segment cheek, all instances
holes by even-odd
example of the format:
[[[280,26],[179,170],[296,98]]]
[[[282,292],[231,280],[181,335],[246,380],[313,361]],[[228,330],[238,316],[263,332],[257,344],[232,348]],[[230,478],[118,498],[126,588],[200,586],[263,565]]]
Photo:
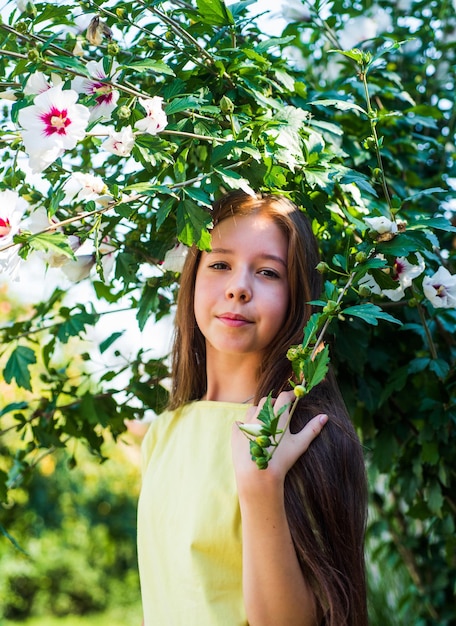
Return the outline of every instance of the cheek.
[[[286,320],[287,316],[289,301],[289,297],[288,288],[278,290],[273,296],[270,301],[269,309],[271,313],[271,325],[278,331],[283,325]]]

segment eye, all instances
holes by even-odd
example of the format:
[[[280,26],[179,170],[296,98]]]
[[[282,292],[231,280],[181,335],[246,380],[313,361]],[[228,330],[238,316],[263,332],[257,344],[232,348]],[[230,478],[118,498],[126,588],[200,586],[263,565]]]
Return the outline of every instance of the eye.
[[[229,267],[227,263],[225,262],[219,261],[209,265],[210,270],[211,269],[218,270],[222,270],[229,269]]]
[[[278,279],[280,278],[280,274],[275,270],[268,268],[267,269],[263,269],[259,270],[259,273],[267,278]]]

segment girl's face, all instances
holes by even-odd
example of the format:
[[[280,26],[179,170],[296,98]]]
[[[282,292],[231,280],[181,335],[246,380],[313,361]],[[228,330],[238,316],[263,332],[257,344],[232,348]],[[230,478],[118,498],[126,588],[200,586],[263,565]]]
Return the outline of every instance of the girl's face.
[[[194,307],[197,324],[206,340],[207,356],[216,352],[223,354],[258,356],[258,364],[263,354],[284,323],[289,299],[289,290],[287,274],[287,255],[288,243],[284,234],[268,215],[257,214],[245,216],[233,216],[222,221],[212,230],[212,252],[202,252],[196,276]]]

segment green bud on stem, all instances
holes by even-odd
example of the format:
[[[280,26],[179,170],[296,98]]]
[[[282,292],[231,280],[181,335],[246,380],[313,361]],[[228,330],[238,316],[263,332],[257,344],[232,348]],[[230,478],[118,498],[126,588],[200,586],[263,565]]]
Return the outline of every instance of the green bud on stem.
[[[256,461],[257,467],[261,470],[266,469],[268,466],[268,460],[264,457],[260,457],[256,459]]]
[[[294,387],[294,393],[297,398],[301,398],[302,397],[306,394],[306,390],[304,386],[300,384]]]
[[[220,108],[222,112],[222,113],[227,114],[232,113],[234,110],[234,105],[230,98],[224,95],[221,99],[220,102]]]
[[[271,441],[270,438],[265,435],[260,435],[262,436],[257,437],[255,441],[256,441],[257,445],[263,447],[261,448],[266,448],[270,446],[271,445]]]

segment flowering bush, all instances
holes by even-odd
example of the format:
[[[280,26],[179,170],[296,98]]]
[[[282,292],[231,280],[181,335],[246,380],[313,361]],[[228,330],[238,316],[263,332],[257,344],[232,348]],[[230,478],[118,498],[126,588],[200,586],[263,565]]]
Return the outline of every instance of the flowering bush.
[[[319,376],[327,359],[327,350],[317,351],[324,335],[349,408],[364,442],[371,475],[372,508],[378,513],[370,529],[393,564],[402,559],[410,573],[411,585],[402,606],[421,596],[420,624],[448,624],[454,619],[451,582],[456,570],[454,529],[455,377],[455,166],[454,95],[456,14],[454,3],[381,0],[377,3],[287,2],[283,32],[270,37],[249,13],[257,4],[202,0],[165,2],[69,0],[58,2],[7,2],[7,15],[0,24],[0,96],[3,100],[0,223],[0,270],[18,280],[39,255],[73,281],[88,281],[87,301],[68,301],[69,282],[62,282],[47,301],[36,304],[29,318],[5,322],[2,333],[3,392],[25,389],[25,394],[0,405],[2,430],[15,429],[24,438],[24,449],[0,472],[1,494],[24,479],[45,452],[82,438],[98,455],[102,449],[101,426],[120,436],[126,418],[141,418],[151,409],[159,412],[166,400],[167,360],[154,359],[143,349],[95,376],[71,373],[71,361],[61,366],[62,348],[73,338],[86,339],[106,308],[111,310],[128,301],[142,330],[149,318],[159,319],[171,311],[176,291],[176,266],[182,245],[209,248],[210,203],[224,189],[262,190],[287,194],[306,211],[321,244],[325,288],[301,345],[292,347],[293,368],[309,380],[309,356],[320,354]],[[103,356],[122,334],[117,330],[89,350],[81,340],[81,360]]]

